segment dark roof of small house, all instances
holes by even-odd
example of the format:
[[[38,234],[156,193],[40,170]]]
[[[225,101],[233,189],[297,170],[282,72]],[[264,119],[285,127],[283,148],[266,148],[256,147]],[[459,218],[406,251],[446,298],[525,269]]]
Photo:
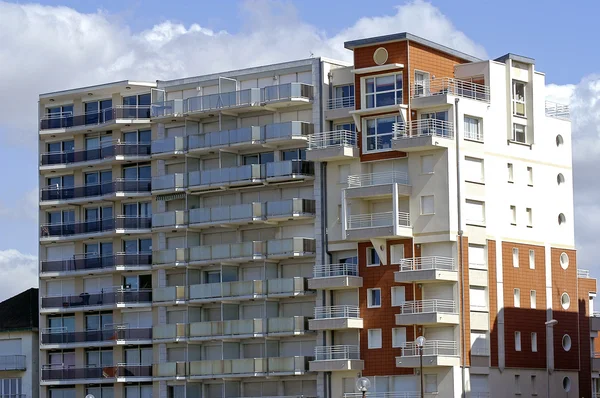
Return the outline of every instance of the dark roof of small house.
[[[31,288],[12,297],[0,302],[0,332],[14,331],[19,330],[38,330],[39,324],[38,288]]]

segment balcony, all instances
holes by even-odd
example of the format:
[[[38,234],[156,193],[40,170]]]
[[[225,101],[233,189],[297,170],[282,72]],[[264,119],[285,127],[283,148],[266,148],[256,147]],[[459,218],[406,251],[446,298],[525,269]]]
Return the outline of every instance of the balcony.
[[[40,205],[45,206],[72,203],[77,203],[88,202],[94,200],[107,200],[128,197],[135,197],[148,196],[151,191],[151,180],[145,180],[118,179],[114,181],[100,184],[69,187],[50,186],[41,189],[41,201]]]
[[[342,398],[421,398],[421,393],[417,391],[394,391],[392,392],[366,392],[363,396],[363,393],[344,393]],[[438,392],[434,393],[425,393],[424,396],[426,398],[434,398],[438,396]],[[474,398],[473,393],[471,393],[471,398]]]
[[[354,96],[349,96],[345,97],[341,97],[331,98],[327,100],[325,112],[324,111],[325,120],[333,120],[342,118],[346,118],[350,116],[349,111],[354,110],[355,108],[355,100]]]
[[[362,277],[358,277],[358,264],[344,263],[342,264],[335,264],[315,265],[313,269],[313,277],[308,282],[308,287],[311,289],[329,289],[333,290],[342,289],[354,289],[362,287],[363,282]]]
[[[446,366],[460,366],[460,360],[458,348],[458,344],[454,341],[436,340],[429,340],[425,342],[423,349],[423,367]],[[418,368],[420,365],[420,348],[413,342],[408,342],[402,350],[402,356],[396,358],[396,366],[403,368]]]
[[[161,343],[172,342],[178,342],[187,341],[190,334],[190,325],[183,323],[178,323],[176,324],[170,324],[158,325],[154,326],[152,331],[154,340]]]
[[[239,377],[250,377],[296,375],[301,375],[307,372],[308,357],[295,356],[297,357],[249,358],[245,359],[211,360],[193,361],[189,363],[189,373],[191,379],[195,379]]]
[[[307,330],[307,323],[305,317],[297,316],[295,317],[271,318],[259,318],[238,320],[203,322],[198,322],[190,324],[190,341],[196,341],[251,338],[281,336],[292,336],[305,334]]]
[[[594,352],[592,355],[592,371],[596,372],[600,371],[600,352]]]
[[[311,330],[327,330],[350,329],[363,329],[363,321],[360,317],[358,306],[350,305],[339,305],[333,306],[315,307],[314,318],[308,322]]]
[[[579,269],[578,267],[577,272],[577,278],[585,278],[583,279],[591,278],[590,273],[590,271],[586,269]]]
[[[299,180],[314,179],[314,163],[309,161],[299,160],[290,160],[288,161],[283,161],[267,163],[266,166],[266,181],[272,183],[283,182],[287,182]]]
[[[315,347],[315,359],[310,362],[310,371],[318,372],[337,371],[362,371],[364,367],[364,363],[360,358],[360,350],[359,346],[345,345],[335,345],[333,346],[319,346]]]
[[[432,119],[419,119],[407,123],[399,129],[394,132],[394,137],[392,140],[392,148],[398,151],[407,152],[426,151],[436,149],[446,149],[452,145],[454,136],[453,128],[453,124],[447,121]]]
[[[0,355],[0,371],[24,371],[27,369],[26,362],[26,355]]]
[[[69,312],[79,310],[83,311],[119,308],[140,307],[149,307],[152,303],[152,289],[143,289],[135,290],[118,288],[117,290],[111,291],[89,293],[85,292],[78,295],[56,296],[41,297],[41,312],[45,313],[52,312]]]
[[[294,219],[300,219],[313,218],[316,213],[316,204],[315,200],[307,199],[293,198],[293,199],[278,201],[270,201],[266,202],[265,214],[266,214],[267,221],[271,222],[290,221]]]
[[[187,180],[187,173],[177,173],[173,174],[158,176],[152,178],[152,194],[162,194],[185,191],[188,185]]]
[[[397,188],[397,195],[410,196],[412,191],[411,187],[408,180],[408,174],[404,172],[394,171],[383,172],[348,176],[348,188],[344,190],[346,199],[360,198],[361,199],[379,199],[392,196]]]
[[[293,297],[307,293],[306,280],[300,277],[263,280],[236,281],[217,283],[211,283],[192,285],[189,288],[189,297],[190,303],[216,302],[226,300],[234,301],[249,300],[260,298]]]
[[[431,80],[424,83],[414,84],[411,85],[411,106],[416,109],[445,105],[451,105],[455,102],[453,97],[459,97],[480,102],[487,105],[490,101],[490,90],[489,86],[452,78],[446,78],[445,77]]]
[[[254,202],[253,203],[218,207],[193,209],[189,211],[189,221],[190,227],[197,228],[208,228],[212,226],[226,226],[250,224],[257,222],[262,222],[266,221],[265,208],[265,203]]]
[[[41,226],[40,241],[44,242],[51,241],[57,241],[74,240],[79,239],[83,236],[88,237],[110,236],[116,234],[147,233],[151,232],[151,217],[140,217],[118,216],[115,218],[75,223],[57,224],[46,224]]]
[[[111,145],[93,149],[81,150],[73,151],[45,153],[41,155],[40,170],[47,170],[62,169],[74,166],[84,166],[108,162],[115,162],[138,161],[150,159],[150,144],[142,143],[136,143],[116,142]]]
[[[295,237],[295,238],[280,239],[267,241],[266,244],[267,257],[270,259],[283,259],[299,257],[307,257],[314,256],[316,252],[316,243],[314,239],[310,238]]]
[[[152,215],[152,225],[153,231],[164,230],[172,230],[183,229],[187,228],[188,222],[188,212],[184,210],[176,210],[167,212],[160,213],[156,213]]]
[[[187,362],[164,362],[154,364],[153,370],[153,374],[155,381],[159,378],[166,379],[180,379],[184,380],[189,374],[189,367]]]
[[[434,326],[459,325],[459,318],[456,304],[453,300],[431,299],[430,300],[410,301],[406,302],[400,306],[400,313],[395,316],[397,325],[423,325]]]
[[[141,381],[152,381],[152,365],[138,365],[118,364],[113,366],[95,367],[90,366],[86,367],[70,367],[61,364],[57,366],[53,365],[42,365],[41,380],[44,384],[50,385],[53,384],[79,384],[93,382],[101,383],[102,382],[118,382]]]
[[[221,189],[258,185],[263,185],[265,178],[265,169],[264,165],[256,164],[242,166],[190,172],[189,177],[188,186],[190,190],[196,192],[200,191],[223,190]]]
[[[549,101],[545,101],[545,116],[563,120],[570,121],[570,110],[568,105],[561,104]]]
[[[185,248],[178,248],[174,249],[170,249],[154,251],[153,254],[153,267],[159,268],[172,267],[176,267],[187,266],[189,259],[189,249]]]
[[[207,246],[197,246],[189,249],[189,265],[208,265],[222,262],[233,263],[240,263],[258,260],[264,260],[266,253],[264,242],[257,241],[237,243],[213,245]]]
[[[410,214],[405,212],[396,212],[390,212],[375,213],[356,215],[349,215],[346,220],[345,233],[345,239],[354,240],[362,240],[374,238],[408,237],[412,237],[412,228],[410,222]]]
[[[66,331],[66,328],[49,328],[42,331],[41,342],[42,348],[47,349],[86,347],[93,346],[106,346],[132,344],[152,344],[153,333],[151,328],[130,328],[125,325],[112,325],[110,329],[73,332]]]
[[[104,128],[112,124],[129,124],[150,123],[150,106],[134,106],[118,105],[111,108],[98,111],[75,115],[70,112],[57,114],[50,114],[43,117],[40,122],[40,133],[53,134],[63,131],[73,131],[82,129],[93,130]]]
[[[440,282],[457,282],[458,280],[456,265],[453,258],[436,256],[422,257],[410,258],[401,260],[399,272],[394,273],[395,282],[400,283],[410,283],[415,282],[419,283]]]
[[[151,269],[152,259],[151,253],[118,253],[114,255],[104,256],[98,256],[87,254],[74,255],[73,258],[61,260],[49,260],[41,262],[40,277],[50,277],[67,275],[88,274],[92,271],[96,273],[119,271],[146,270]]]
[[[157,159],[162,158],[168,158],[177,155],[185,154],[187,150],[187,136],[177,136],[175,137],[170,137],[152,141],[151,148],[152,157]]]
[[[168,287],[154,288],[152,294],[154,303],[161,305],[171,305],[184,304],[187,299],[187,286],[170,286]]]
[[[308,161],[334,161],[355,158],[359,156],[357,137],[357,133],[346,130],[331,131],[316,133],[309,136],[308,145],[308,150],[306,156]]]

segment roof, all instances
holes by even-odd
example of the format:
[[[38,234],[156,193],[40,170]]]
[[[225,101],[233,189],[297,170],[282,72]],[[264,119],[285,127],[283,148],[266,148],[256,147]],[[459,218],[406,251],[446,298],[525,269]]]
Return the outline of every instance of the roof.
[[[508,53],[504,55],[495,59],[495,61],[499,62],[504,63],[509,59],[519,62],[524,63],[531,64],[535,64],[535,59],[515,54],[511,53]]]
[[[478,62],[483,60],[478,58],[426,39],[406,32],[405,32],[368,38],[348,41],[343,44],[346,49],[354,50],[354,48],[359,47],[377,44],[381,44],[385,42],[390,42],[407,40],[419,43],[423,45],[471,62]]]
[[[40,99],[45,99],[69,96],[90,92],[101,91],[105,91],[109,93],[118,89],[123,89],[129,86],[151,88],[156,88],[156,82],[131,81],[129,80],[122,80],[120,81],[112,82],[95,85],[79,87],[71,89],[39,94]]]
[[[1,302],[0,303],[0,332],[4,332],[22,330],[38,330],[39,324],[38,288],[31,288],[27,290]]]

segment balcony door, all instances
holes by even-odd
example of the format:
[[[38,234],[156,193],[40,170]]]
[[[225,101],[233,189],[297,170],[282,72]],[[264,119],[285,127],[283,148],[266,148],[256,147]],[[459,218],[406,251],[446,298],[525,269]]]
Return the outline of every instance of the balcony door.
[[[47,354],[49,359],[48,363],[53,367],[57,368],[61,367],[70,368],[75,367],[75,352],[55,352]]]
[[[152,312],[148,311],[141,311],[137,312],[122,312],[122,322],[126,327],[131,328],[151,328],[153,324],[152,317]]]
[[[153,361],[153,354],[152,347],[139,347],[141,348],[125,349],[125,361],[127,365],[137,365],[148,366],[152,365]]]

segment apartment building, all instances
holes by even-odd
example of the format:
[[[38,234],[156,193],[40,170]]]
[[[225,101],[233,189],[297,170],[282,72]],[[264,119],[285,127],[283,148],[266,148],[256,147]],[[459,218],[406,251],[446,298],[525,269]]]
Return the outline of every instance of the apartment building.
[[[512,54],[484,61],[407,33],[349,41],[344,46],[355,55],[353,64],[317,58],[153,83],[125,81],[40,95],[40,249],[41,397],[206,397],[361,397],[355,382],[360,376],[371,379],[367,397],[419,397],[421,385],[427,397],[479,397],[525,395],[591,397],[597,371],[591,358],[594,324],[590,317],[596,286],[577,266],[574,241],[571,136],[568,107],[544,101],[545,74],[536,71],[534,59]]]
[[[0,302],[0,397],[7,398],[33,398],[39,396],[39,363],[38,356],[39,352],[38,307],[38,289],[32,288],[19,294]]]

